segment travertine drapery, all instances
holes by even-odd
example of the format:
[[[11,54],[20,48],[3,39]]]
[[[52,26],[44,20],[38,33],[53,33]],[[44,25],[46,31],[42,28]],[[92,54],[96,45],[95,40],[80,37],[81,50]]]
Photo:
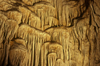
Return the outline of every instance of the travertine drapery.
[[[100,1],[98,0],[0,0],[0,66],[100,66]]]

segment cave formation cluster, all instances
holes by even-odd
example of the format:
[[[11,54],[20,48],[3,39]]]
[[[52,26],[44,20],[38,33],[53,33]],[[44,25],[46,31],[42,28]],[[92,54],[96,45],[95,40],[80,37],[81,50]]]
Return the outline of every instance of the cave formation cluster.
[[[0,0],[0,66],[100,66],[100,0]]]

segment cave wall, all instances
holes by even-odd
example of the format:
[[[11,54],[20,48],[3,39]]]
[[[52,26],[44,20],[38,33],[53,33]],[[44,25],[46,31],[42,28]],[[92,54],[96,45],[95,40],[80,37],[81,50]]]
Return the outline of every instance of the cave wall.
[[[100,0],[0,0],[0,66],[100,66]]]

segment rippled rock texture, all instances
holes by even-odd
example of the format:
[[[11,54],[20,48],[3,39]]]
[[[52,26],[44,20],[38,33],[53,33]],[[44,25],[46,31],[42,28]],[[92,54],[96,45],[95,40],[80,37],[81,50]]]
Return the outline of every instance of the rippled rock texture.
[[[100,66],[100,0],[0,0],[0,66]]]

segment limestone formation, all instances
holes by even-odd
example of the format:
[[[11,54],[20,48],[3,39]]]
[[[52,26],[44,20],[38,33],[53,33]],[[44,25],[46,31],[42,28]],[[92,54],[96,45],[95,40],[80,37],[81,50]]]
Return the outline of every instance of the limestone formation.
[[[26,43],[22,41],[24,40],[20,39],[21,40],[17,39],[15,41],[11,41],[10,44],[12,44],[9,52],[9,62],[10,60],[9,64],[12,66],[19,66],[17,65],[22,66],[27,66],[28,58],[28,53],[26,47],[22,44]]]
[[[100,66],[100,0],[0,0],[0,66]]]
[[[55,66],[56,64],[56,53],[52,53],[48,54],[48,66]]]

